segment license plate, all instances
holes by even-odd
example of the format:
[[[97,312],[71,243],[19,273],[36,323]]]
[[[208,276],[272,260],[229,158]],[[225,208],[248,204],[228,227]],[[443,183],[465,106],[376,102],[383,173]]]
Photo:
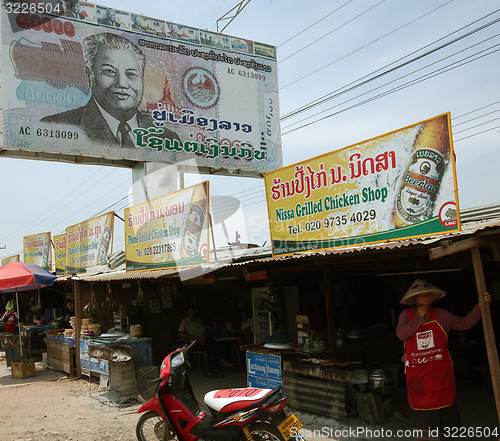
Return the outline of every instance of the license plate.
[[[282,423],[279,424],[278,428],[286,441],[293,437],[297,435],[299,430],[303,427],[302,423],[299,420],[294,414],[290,414]]]

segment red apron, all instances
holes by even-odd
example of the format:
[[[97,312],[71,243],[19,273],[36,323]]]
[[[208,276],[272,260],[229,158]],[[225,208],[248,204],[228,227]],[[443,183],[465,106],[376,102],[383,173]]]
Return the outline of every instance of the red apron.
[[[17,317],[15,312],[11,313],[10,313],[6,321],[5,320],[5,325],[4,332],[16,333],[17,331]]]
[[[428,410],[437,409],[449,406],[455,402],[456,392],[453,371],[453,364],[447,346],[447,335],[436,319],[435,309],[430,307],[430,321],[423,324],[404,344],[405,353],[405,369],[408,393],[408,400],[410,407],[416,410]],[[412,321],[416,312],[411,308],[408,312],[408,320]]]

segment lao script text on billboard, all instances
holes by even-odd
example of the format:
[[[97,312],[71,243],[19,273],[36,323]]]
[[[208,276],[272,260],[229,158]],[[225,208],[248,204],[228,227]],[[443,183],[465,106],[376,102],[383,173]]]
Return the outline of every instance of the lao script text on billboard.
[[[428,236],[456,231],[460,229],[455,167],[449,114],[445,114],[424,122],[269,173],[265,177],[270,226],[274,254],[282,254],[382,242],[412,237]]]
[[[38,265],[47,270],[51,270],[52,263],[51,260],[52,251],[51,240],[51,232],[46,232],[24,236],[23,239],[23,246],[24,262]]]
[[[109,9],[81,1],[85,14],[76,18],[29,12],[18,14],[14,21],[2,5],[2,102],[4,129],[2,146],[13,154],[41,153],[50,159],[72,160],[82,157],[129,166],[138,161],[175,163],[195,159],[199,166],[218,170],[222,173],[237,170],[256,176],[281,166],[281,144],[279,122],[278,92],[275,48],[230,36],[215,34],[114,10],[114,17],[120,20],[114,24],[103,18]],[[134,26],[136,16],[144,25]]]
[[[53,236],[54,254],[55,267],[55,271],[56,275],[60,275],[65,274],[66,250],[66,233],[62,234]]]
[[[71,274],[84,272],[86,268],[98,265],[105,265],[107,262],[108,251],[112,252],[112,245],[114,221],[114,212],[110,212],[94,218],[66,228],[66,237],[65,270],[65,274]]]
[[[148,270],[186,266],[196,266],[209,260],[208,215],[208,194],[209,182],[201,183],[155,199],[125,209],[126,271]]]

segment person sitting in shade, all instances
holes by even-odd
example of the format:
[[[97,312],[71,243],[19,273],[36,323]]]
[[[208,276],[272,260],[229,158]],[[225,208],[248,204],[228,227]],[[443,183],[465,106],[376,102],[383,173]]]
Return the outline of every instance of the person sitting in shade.
[[[207,337],[203,323],[196,315],[196,310],[194,306],[190,305],[186,311],[186,317],[181,322],[179,328],[179,335],[189,343],[196,341],[198,342],[197,349],[206,350],[208,362],[208,368],[204,374],[208,377],[224,377],[220,372],[220,356],[218,347],[213,339]]]

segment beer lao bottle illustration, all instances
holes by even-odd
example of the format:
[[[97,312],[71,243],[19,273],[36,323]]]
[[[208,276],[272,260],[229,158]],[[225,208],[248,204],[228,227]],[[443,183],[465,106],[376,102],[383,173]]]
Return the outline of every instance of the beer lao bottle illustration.
[[[50,271],[51,269],[51,250],[52,250],[50,238],[50,234],[44,238],[44,243],[42,253],[42,260],[41,264],[42,268],[43,268]]]
[[[192,195],[188,215],[184,227],[182,238],[180,254],[182,259],[194,256],[198,254],[199,242],[201,237],[203,224],[204,224],[207,210],[208,198],[206,183],[196,185]]]
[[[113,232],[114,212],[112,212],[107,215],[105,225],[99,241],[97,256],[97,264],[102,265],[107,263],[107,258],[109,246],[111,242]]]
[[[413,149],[408,165],[403,173],[398,192],[397,192],[393,214],[393,223],[395,228],[399,228],[417,223],[432,217],[435,203],[443,176],[450,156],[450,146],[447,115],[423,123],[414,142]]]

